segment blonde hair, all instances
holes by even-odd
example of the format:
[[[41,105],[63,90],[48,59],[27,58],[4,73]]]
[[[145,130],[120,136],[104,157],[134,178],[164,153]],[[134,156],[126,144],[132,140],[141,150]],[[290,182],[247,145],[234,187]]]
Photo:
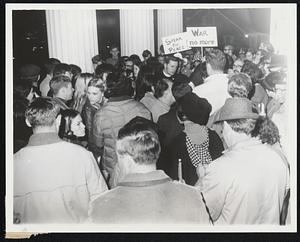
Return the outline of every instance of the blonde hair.
[[[89,73],[80,73],[82,74],[78,75],[75,81],[75,89],[73,101],[73,106],[72,104],[73,109],[74,109],[80,113],[82,113],[81,112],[86,100],[87,87],[89,82],[93,77],[93,75]]]

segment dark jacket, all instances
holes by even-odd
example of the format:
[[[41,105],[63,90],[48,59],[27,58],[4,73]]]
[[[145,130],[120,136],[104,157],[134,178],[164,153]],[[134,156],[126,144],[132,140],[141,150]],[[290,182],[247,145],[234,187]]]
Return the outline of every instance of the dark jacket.
[[[53,100],[60,106],[61,110],[66,110],[71,108],[67,105],[67,101],[64,100],[60,98],[56,97],[54,97]]]
[[[168,145],[172,140],[174,138],[183,130],[183,126],[179,121],[177,117],[177,112],[176,107],[172,107],[169,112],[160,116],[157,123],[159,128],[159,135],[161,146],[164,147]]]
[[[83,108],[81,115],[82,115],[83,123],[85,124],[86,128],[86,130],[87,138],[91,136],[92,128],[93,119],[95,114],[98,109],[94,106],[90,104],[89,100],[87,99]]]
[[[181,159],[182,165],[182,176],[186,183],[186,184],[193,185],[197,182],[198,178],[195,167],[192,163],[189,156],[187,149],[186,142],[186,133],[182,132],[175,137],[172,141],[166,148],[164,152],[163,159],[159,159],[157,165],[157,169],[161,169],[165,171],[168,176],[175,180],[178,180],[178,159]],[[214,160],[221,156],[224,149],[222,142],[217,133],[212,130],[208,129],[209,148],[209,152],[211,156],[212,160]]]

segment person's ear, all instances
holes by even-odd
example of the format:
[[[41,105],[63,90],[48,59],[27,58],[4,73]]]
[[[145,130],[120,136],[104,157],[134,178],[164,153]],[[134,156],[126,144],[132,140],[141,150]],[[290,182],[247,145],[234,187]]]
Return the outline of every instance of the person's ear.
[[[55,121],[56,125],[56,129],[58,132],[59,128],[61,121],[61,114],[59,114],[56,119]]]
[[[26,124],[28,127],[32,127],[28,119],[26,118],[25,120]]]

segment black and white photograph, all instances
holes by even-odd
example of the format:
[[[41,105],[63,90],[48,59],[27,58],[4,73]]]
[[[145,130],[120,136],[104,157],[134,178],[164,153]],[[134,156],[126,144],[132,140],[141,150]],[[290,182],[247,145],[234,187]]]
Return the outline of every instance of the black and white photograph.
[[[37,233],[68,232],[297,232],[297,49],[296,4],[59,4],[24,4],[5,4],[6,20],[6,118],[6,237],[20,237]]]

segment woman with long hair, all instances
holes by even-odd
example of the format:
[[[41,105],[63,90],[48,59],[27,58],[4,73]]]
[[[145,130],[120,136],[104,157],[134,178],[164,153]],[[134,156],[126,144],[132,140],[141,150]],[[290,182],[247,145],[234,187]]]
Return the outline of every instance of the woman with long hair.
[[[83,124],[81,116],[79,112],[75,110],[71,109],[61,110],[61,121],[58,134],[60,138],[69,142],[81,145],[82,146],[86,147],[87,143],[85,140],[85,125]]]
[[[75,81],[75,83],[74,90],[75,88],[73,99],[73,103],[72,108],[76,110],[80,113],[81,113],[86,100],[87,87],[89,82],[93,77],[94,76],[90,73],[82,73],[78,75]]]

